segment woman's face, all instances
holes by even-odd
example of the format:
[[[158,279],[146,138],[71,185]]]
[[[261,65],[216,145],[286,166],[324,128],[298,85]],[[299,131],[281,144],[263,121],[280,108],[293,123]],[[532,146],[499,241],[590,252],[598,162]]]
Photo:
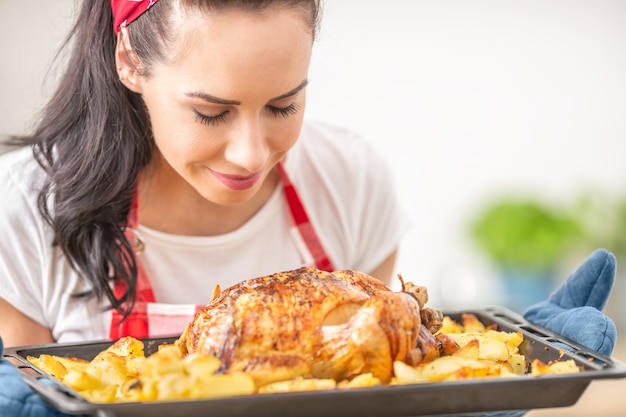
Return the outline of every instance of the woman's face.
[[[183,179],[208,201],[223,205],[240,203],[248,200],[260,190],[267,176],[297,140],[301,128],[305,106],[307,77],[312,47],[312,35],[302,13],[289,9],[273,7],[257,14],[235,10],[210,13],[184,13],[171,50],[170,60],[151,66],[149,76],[138,78],[138,90],[147,106],[160,161],[155,165],[160,173]]]

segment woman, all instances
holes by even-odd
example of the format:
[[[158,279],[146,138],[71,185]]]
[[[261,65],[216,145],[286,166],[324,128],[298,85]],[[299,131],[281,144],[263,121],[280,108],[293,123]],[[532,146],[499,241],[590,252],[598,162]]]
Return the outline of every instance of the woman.
[[[363,270],[387,282],[391,279],[396,248],[407,224],[394,196],[388,169],[367,145],[352,134],[318,123],[303,123],[309,63],[319,15],[319,2],[310,0],[252,1],[178,1],[140,2],[102,0],[85,2],[73,32],[75,45],[65,73],[33,136],[23,140],[32,145],[40,168],[26,150],[7,156],[2,163],[2,194],[8,197],[0,209],[5,234],[0,251],[14,254],[0,261],[0,314],[8,319],[0,327],[5,346],[118,337],[127,334],[154,336],[179,333],[197,306],[206,303],[215,284],[225,287],[245,279],[310,264],[322,269],[343,268]],[[153,312],[147,320],[141,315],[147,311]]]
[[[394,195],[389,169],[363,141],[348,132],[319,123],[303,122],[309,63],[320,11],[317,0],[143,0],[86,0],[74,29],[74,47],[66,72],[33,135],[20,140],[32,146],[6,155],[0,162],[0,230],[0,335],[6,346],[113,338],[129,335],[137,337],[179,334],[198,306],[206,303],[215,284],[225,287],[248,278],[309,265],[324,269],[357,269],[390,283],[397,247],[407,223]],[[50,411],[32,396],[6,362],[1,361],[0,374],[13,388],[0,394],[0,404],[14,415],[44,415]],[[586,269],[578,275],[602,284],[604,300],[608,297],[613,274]],[[586,303],[571,303],[565,308],[559,303],[559,314],[573,315]],[[537,309],[541,313],[556,311],[554,301]],[[604,342],[606,335],[594,334],[591,343]],[[599,322],[610,321],[594,307]]]

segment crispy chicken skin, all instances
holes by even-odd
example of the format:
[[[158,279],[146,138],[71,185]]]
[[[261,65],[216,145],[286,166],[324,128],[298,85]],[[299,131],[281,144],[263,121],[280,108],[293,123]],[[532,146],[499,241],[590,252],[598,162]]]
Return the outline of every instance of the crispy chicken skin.
[[[307,267],[245,281],[224,290],[196,315],[177,342],[183,354],[196,352],[214,355],[222,361],[223,370],[234,371],[238,370],[250,373],[259,385],[300,376],[341,380],[369,371],[386,383],[393,375],[393,361],[400,360],[412,365],[435,358],[439,353],[438,344],[432,333],[441,325],[436,310],[422,309],[428,298],[424,288],[409,285],[407,292],[393,292],[381,282],[366,274],[354,271],[338,271],[330,273]],[[428,326],[422,324],[421,309],[429,321]]]

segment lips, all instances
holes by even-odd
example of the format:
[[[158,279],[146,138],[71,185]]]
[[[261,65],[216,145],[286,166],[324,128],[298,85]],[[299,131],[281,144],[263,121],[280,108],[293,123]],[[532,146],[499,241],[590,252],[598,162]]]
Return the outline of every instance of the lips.
[[[256,173],[249,176],[231,175],[222,173],[212,170],[209,167],[210,172],[221,182],[227,187],[233,190],[245,190],[250,188],[254,186],[260,179],[262,175],[262,170]]]

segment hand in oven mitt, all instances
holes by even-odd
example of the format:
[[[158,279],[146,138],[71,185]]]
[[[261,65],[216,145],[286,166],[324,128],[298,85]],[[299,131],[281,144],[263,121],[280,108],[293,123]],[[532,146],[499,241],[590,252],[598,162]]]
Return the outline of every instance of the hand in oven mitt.
[[[616,341],[617,333],[614,322],[602,312],[608,301],[614,283],[616,267],[615,256],[603,249],[599,249],[589,256],[547,300],[533,305],[525,311],[524,316],[529,322],[539,325],[601,354],[609,356],[612,352]],[[510,411],[506,412],[480,413],[470,415],[476,417],[522,417],[527,411]]]
[[[547,300],[534,305],[527,309],[524,313],[524,317],[530,322],[541,326],[567,338],[603,355],[610,356],[616,343],[617,331],[614,322],[602,312],[608,301],[615,280],[616,262],[614,255],[603,249],[598,249],[587,258]]]
[[[57,412],[48,406],[23,380],[19,372],[11,363],[0,356],[0,416],[23,417],[69,417],[68,415]],[[1,337],[0,340],[0,355],[3,351],[3,345]]]

